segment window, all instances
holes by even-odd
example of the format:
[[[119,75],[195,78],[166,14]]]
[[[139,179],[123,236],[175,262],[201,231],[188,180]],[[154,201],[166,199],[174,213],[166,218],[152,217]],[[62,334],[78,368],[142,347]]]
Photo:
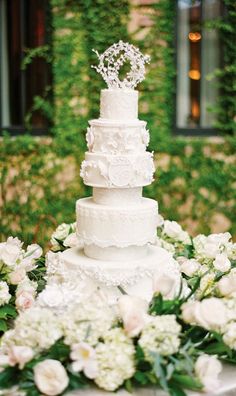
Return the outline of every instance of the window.
[[[177,26],[176,35],[177,55],[176,59],[177,63],[176,109],[176,133],[195,135],[206,134],[217,134],[214,130],[215,114],[209,110],[213,108],[219,93],[216,80],[209,80],[208,77],[216,68],[220,67],[220,42],[218,32],[205,26],[204,22],[213,20],[220,16],[222,9],[220,0],[177,0]]]
[[[22,62],[27,48],[34,48],[44,45],[49,42],[48,25],[48,2],[44,0],[0,0],[0,131],[7,130],[14,134],[25,133],[26,123],[26,116],[31,112],[36,94],[40,96],[45,95],[45,91],[51,84],[50,69],[44,58],[39,57],[35,58],[26,70],[22,70]],[[32,131],[37,134],[41,134],[46,132],[48,126],[48,122],[42,111],[38,110],[33,112],[30,122],[32,126]]]

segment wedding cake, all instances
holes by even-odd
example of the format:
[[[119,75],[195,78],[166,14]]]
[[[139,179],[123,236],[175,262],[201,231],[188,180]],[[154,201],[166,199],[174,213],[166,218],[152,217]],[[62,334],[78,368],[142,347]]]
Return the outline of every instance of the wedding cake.
[[[145,122],[138,119],[138,92],[134,88],[144,77],[145,70],[144,65],[149,59],[132,45],[120,41],[105,51],[102,55],[98,55],[100,62],[97,70],[108,84],[108,89],[101,90],[100,101],[100,118],[89,122],[86,138],[88,149],[81,167],[81,175],[85,184],[94,188],[92,197],[79,199],[76,204],[77,234],[82,244],[77,247],[69,249],[60,255],[70,280],[76,279],[77,285],[82,281],[86,289],[86,296],[90,290],[99,289],[104,291],[110,301],[115,301],[121,292],[144,297],[149,301],[153,294],[153,280],[158,276],[171,273],[178,289],[180,281],[178,266],[167,251],[155,245],[157,228],[159,219],[157,202],[152,199],[142,197],[142,187],[150,184],[153,180],[154,169],[153,154],[146,151],[149,140],[149,134]],[[119,68],[129,60],[132,68],[123,81],[119,80]],[[73,277],[71,271],[75,273]]]

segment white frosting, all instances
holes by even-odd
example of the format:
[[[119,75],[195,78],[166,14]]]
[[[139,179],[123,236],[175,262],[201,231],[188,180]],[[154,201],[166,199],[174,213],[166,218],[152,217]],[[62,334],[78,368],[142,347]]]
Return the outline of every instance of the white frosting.
[[[115,188],[117,189],[97,188],[93,188],[93,201],[97,203],[98,204],[106,205],[110,205],[129,206],[133,206],[133,204],[141,203],[142,197],[142,187],[136,187],[138,188],[123,189]]]
[[[143,186],[151,184],[153,180],[153,174],[155,170],[152,153],[146,152],[142,154],[113,155],[105,154],[96,154],[87,152],[85,155],[85,159],[82,163],[81,168],[81,176],[85,184],[94,187],[110,187],[122,188]]]
[[[133,122],[118,122],[103,120],[93,120],[89,122],[90,126],[87,130],[86,138],[87,142],[88,150],[95,153],[121,154],[138,153],[144,153],[149,143],[149,134],[145,127],[146,126],[146,122],[138,120]]]
[[[76,206],[77,224],[78,236],[83,240],[86,245],[94,244],[101,247],[105,247],[114,246],[122,248],[132,245],[142,246],[150,242],[154,242],[156,237],[156,229],[158,221],[158,206],[156,201],[148,198],[142,198],[141,203],[126,207],[123,206],[101,205],[94,203],[93,198],[84,198],[77,201]]]
[[[85,255],[91,258],[93,258],[97,260],[105,260],[125,262],[128,260],[135,260],[143,258],[147,256],[148,249],[148,245],[140,246],[129,246],[124,248],[120,248],[113,246],[102,248],[93,244],[89,245],[85,245],[84,247],[84,251]]]
[[[85,284],[87,285],[86,292],[84,296],[85,299],[89,298],[89,289],[92,295],[98,289],[105,295],[109,303],[115,303],[117,299],[122,295],[118,287],[122,287],[126,293],[140,297],[150,301],[153,294],[153,277],[157,274],[167,273],[176,278],[176,293],[179,289],[181,276],[180,277],[179,266],[169,253],[164,249],[154,246],[148,246],[147,255],[143,258],[136,260],[111,261],[107,260],[95,260],[88,257],[84,254],[82,249],[75,248],[69,249],[63,252],[60,257],[63,262],[65,281],[70,282],[70,294],[72,291],[74,282],[74,293],[83,289]],[[81,295],[81,301],[83,301],[83,292]],[[60,263],[60,273],[62,272]],[[50,262],[46,265],[50,266]]]
[[[106,119],[119,120],[124,121],[129,120],[133,120],[138,118],[138,91],[125,89],[105,89],[101,91],[100,102],[100,117]]]

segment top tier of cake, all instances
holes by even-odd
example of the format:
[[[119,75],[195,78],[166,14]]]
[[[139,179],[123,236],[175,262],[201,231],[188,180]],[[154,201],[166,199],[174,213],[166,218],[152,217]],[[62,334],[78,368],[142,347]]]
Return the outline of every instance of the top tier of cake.
[[[122,121],[137,120],[138,116],[138,91],[125,89],[105,89],[101,91],[100,104],[100,118],[104,119]]]

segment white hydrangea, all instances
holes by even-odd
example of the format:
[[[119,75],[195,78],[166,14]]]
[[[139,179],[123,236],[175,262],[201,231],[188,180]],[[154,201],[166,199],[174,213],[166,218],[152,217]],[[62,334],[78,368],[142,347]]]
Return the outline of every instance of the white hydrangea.
[[[26,393],[23,391],[19,390],[18,386],[14,386],[14,387],[8,389],[4,389],[0,390],[0,396],[26,396]]]
[[[86,342],[91,345],[95,345],[100,337],[110,328],[115,321],[116,317],[115,312],[107,305],[103,302],[98,300],[96,302],[92,299],[85,304],[82,303],[77,305],[73,305],[64,315],[62,318],[63,334],[64,332],[65,342],[66,344],[71,345],[81,342]]]
[[[236,322],[234,321],[227,324],[224,329],[223,340],[225,343],[227,345],[232,349],[236,350]]]
[[[0,306],[7,304],[10,300],[11,298],[11,294],[9,292],[9,288],[6,282],[4,281],[0,281]]]
[[[143,330],[140,338],[138,342],[144,352],[145,356],[148,361],[153,361],[152,352],[157,353],[164,356],[170,355],[177,352],[180,344],[180,339],[179,337],[181,329],[181,326],[177,323],[175,315],[165,315],[161,316],[157,316],[153,317],[149,323],[145,326]]]
[[[125,380],[132,377],[135,371],[135,348],[131,339],[127,336],[122,328],[114,328],[104,333],[103,338],[104,342],[99,342],[96,348],[96,354],[98,366],[98,374],[94,381],[99,387],[108,391],[115,391],[118,387],[122,385]]]
[[[62,335],[61,325],[58,317],[50,310],[45,308],[33,307],[23,312],[18,316],[16,320],[14,329],[7,331],[3,336],[1,342],[4,347],[10,347],[13,345],[23,346],[27,346],[33,349],[35,354],[43,350],[50,348]]]
[[[195,251],[195,255],[197,259],[201,260],[203,262],[210,262],[215,259],[217,255],[225,251],[230,239],[231,239],[231,234],[227,232],[226,233],[212,234],[208,236],[203,235],[201,234],[196,237],[193,239],[193,243]]]

